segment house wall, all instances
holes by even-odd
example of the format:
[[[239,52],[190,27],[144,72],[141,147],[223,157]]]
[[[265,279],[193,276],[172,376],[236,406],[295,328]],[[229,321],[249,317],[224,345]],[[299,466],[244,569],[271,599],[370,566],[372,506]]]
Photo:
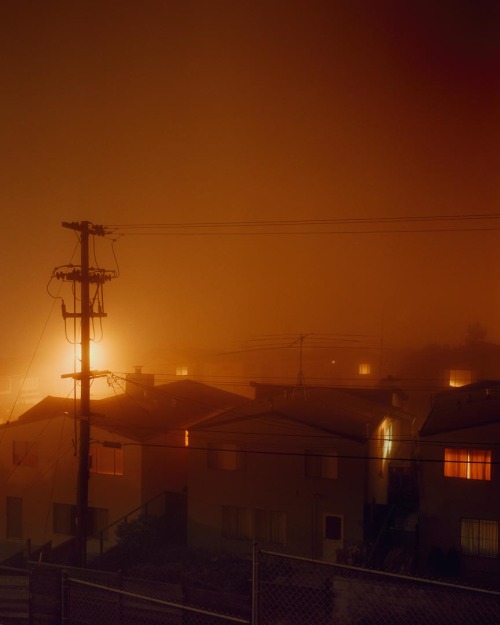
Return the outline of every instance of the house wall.
[[[420,463],[421,469],[420,484],[419,553],[419,567],[423,573],[434,573],[439,564],[435,559],[439,557],[450,558],[450,554],[459,554],[460,571],[463,575],[472,576],[488,573],[500,574],[500,558],[466,556],[461,553],[461,519],[480,519],[500,521],[500,501],[498,497],[500,486],[500,456],[496,442],[500,440],[500,424],[493,425],[423,437],[420,442]],[[444,449],[451,446],[461,448],[492,449],[491,481],[447,477],[444,476]]]
[[[54,546],[69,539],[69,534],[53,533],[53,503],[75,505],[78,464],[74,446],[75,428],[73,419],[68,416],[57,416],[52,418],[28,422],[13,422],[0,430],[0,543],[22,545],[29,539],[33,547],[52,541]],[[89,482],[89,507],[106,509],[109,523],[119,518],[140,504],[141,468],[141,447],[124,446],[124,475],[100,475],[92,473]],[[19,525],[15,538],[8,534],[7,497],[21,499]],[[13,445],[14,441],[28,443],[29,460],[26,467],[24,462],[13,464]],[[91,441],[120,441],[126,443],[130,441],[93,426],[91,430]]]
[[[389,483],[390,466],[406,467],[410,466],[414,451],[413,446],[412,425],[411,421],[403,422],[398,419],[388,417],[381,422],[371,435],[369,444],[370,454],[367,503],[374,503],[382,505],[388,505]]]
[[[179,492],[187,486],[187,449],[185,445],[185,436],[184,431],[179,430],[172,433],[161,433],[145,442],[142,463],[142,500],[147,501],[165,491]]]
[[[363,508],[365,487],[367,447],[360,443],[330,437],[308,428],[290,425],[285,422],[261,420],[230,425],[224,432],[190,432],[188,491],[188,540],[191,548],[238,553],[250,553],[253,541],[224,537],[222,531],[222,506],[278,511],[286,513],[286,544],[273,546],[295,554],[320,558],[323,548],[324,514],[341,515],[343,522],[343,545],[361,543],[363,532]],[[207,468],[207,446],[230,443],[239,445],[246,450],[244,467],[240,470],[227,470]],[[338,453],[337,478],[305,477],[305,450],[315,450],[319,452],[329,449]]]

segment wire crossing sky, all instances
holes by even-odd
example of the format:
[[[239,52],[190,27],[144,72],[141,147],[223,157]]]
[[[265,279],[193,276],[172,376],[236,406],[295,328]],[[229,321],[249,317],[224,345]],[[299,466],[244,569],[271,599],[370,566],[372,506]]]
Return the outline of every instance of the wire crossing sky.
[[[8,0],[0,3],[0,69],[2,73],[2,138],[0,200],[2,213],[0,277],[6,304],[1,311],[4,370],[25,372],[52,304],[45,287],[55,267],[68,263],[75,242],[61,223],[86,220],[110,227],[109,240],[94,242],[99,267],[120,268],[120,277],[105,289],[107,317],[103,322],[103,342],[110,370],[129,370],[134,364],[200,360],[200,354],[227,352],[245,338],[267,334],[330,333],[383,336],[385,348],[438,342],[457,345],[471,323],[482,323],[490,340],[500,342],[499,194],[500,146],[500,8],[492,3],[440,2],[361,4],[325,0],[217,1],[111,0],[102,3]],[[34,366],[59,379],[65,341],[61,317],[53,314]],[[203,372],[229,375],[235,364],[226,362],[226,370]]]

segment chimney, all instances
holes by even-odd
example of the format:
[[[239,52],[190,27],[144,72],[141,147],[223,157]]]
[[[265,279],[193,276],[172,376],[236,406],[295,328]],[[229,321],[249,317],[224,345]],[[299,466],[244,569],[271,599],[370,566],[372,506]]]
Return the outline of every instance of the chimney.
[[[134,373],[126,373],[126,385],[125,392],[127,396],[136,399],[148,399],[151,395],[150,390],[154,388],[155,382],[153,374],[142,373],[142,366],[138,365],[134,367]]]

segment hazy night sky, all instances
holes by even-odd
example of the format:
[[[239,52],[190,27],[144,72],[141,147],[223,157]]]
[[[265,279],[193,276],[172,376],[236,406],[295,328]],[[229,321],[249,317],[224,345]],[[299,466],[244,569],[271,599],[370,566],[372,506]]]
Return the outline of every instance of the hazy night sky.
[[[2,358],[21,357],[27,366],[48,318],[37,356],[56,369],[66,339],[58,302],[54,308],[45,288],[54,267],[69,262],[77,240],[60,222],[88,220],[98,224],[134,224],[399,217],[500,213],[499,8],[483,2],[357,2],[276,0],[50,1],[2,0],[0,7],[1,119],[1,204]],[[500,238],[498,232],[366,234],[305,234],[306,226],[295,235],[243,234],[200,236],[122,235],[114,246],[122,275],[106,287],[105,343],[109,348],[108,368],[124,370],[137,363],[147,365],[151,352],[163,348],[229,350],[246,338],[278,333],[319,332],[383,334],[388,346],[430,341],[461,342],[468,323],[481,321],[492,340],[500,341]],[[114,268],[108,242],[99,241],[98,259],[105,267]],[[444,227],[496,227],[500,222],[450,222]],[[415,229],[414,222],[388,228]],[[441,227],[442,223],[428,222],[420,227]],[[345,228],[372,230],[371,224]]]

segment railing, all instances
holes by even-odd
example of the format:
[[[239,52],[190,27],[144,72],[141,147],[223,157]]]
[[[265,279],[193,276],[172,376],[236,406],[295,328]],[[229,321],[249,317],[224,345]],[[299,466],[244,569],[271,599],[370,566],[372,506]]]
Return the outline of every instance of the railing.
[[[126,523],[141,517],[148,517],[152,511],[158,516],[165,513],[167,508],[167,501],[168,497],[172,493],[163,492],[122,516],[87,538],[87,545],[92,544],[92,542],[97,541],[99,546],[98,557],[102,557],[106,550],[106,542],[108,549],[116,544],[116,531],[121,524]]]

